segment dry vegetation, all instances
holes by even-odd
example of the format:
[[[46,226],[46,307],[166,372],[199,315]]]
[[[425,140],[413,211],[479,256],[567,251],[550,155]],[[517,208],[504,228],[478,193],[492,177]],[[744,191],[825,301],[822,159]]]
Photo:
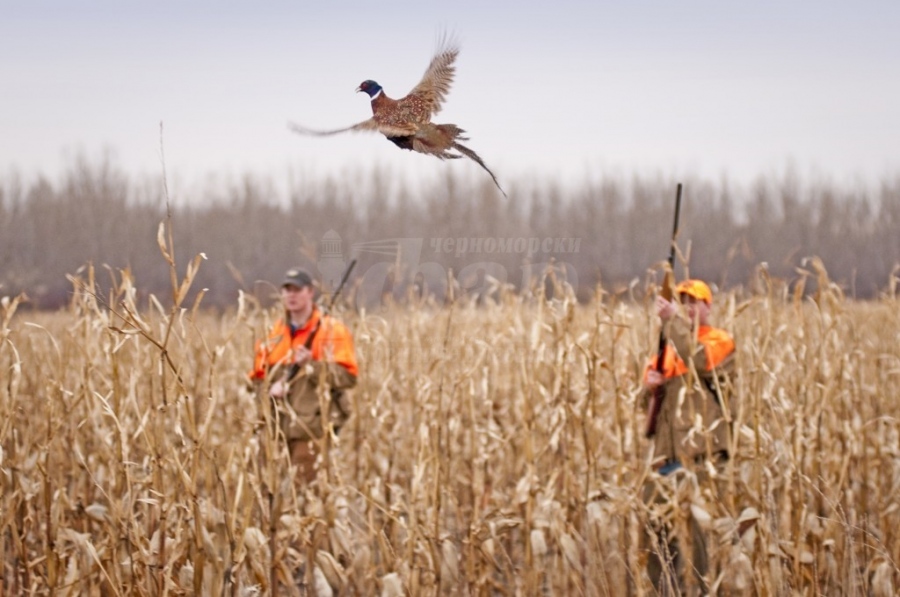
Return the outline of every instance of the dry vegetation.
[[[277,314],[246,297],[224,314],[214,315],[182,303],[198,263],[195,259],[184,280],[172,275],[174,309],[153,300],[139,308],[129,272],[118,272],[115,292],[103,298],[82,290],[93,286],[90,269],[78,280],[70,308],[59,313],[16,313],[17,300],[4,298],[0,334],[0,532],[3,594],[142,595],[297,593],[300,584],[316,594],[611,595],[649,592],[637,539],[648,516],[638,496],[649,466],[636,403],[641,365],[655,338],[649,303],[606,294],[583,306],[558,289],[552,301],[533,293],[500,293],[480,306],[415,304],[342,315],[355,332],[363,377],[355,394],[355,416],[326,449],[317,485],[306,491],[292,484],[288,461],[266,424],[269,404],[244,388],[253,342]],[[740,428],[722,502],[701,485],[679,496],[676,521],[691,510],[709,529],[717,588],[740,594],[890,595],[900,579],[900,306],[894,284],[877,302],[848,301],[816,260],[811,262],[807,297],[758,271],[752,291],[720,295],[716,322],[734,333],[739,345]],[[168,256],[172,242],[160,236],[160,246]]]

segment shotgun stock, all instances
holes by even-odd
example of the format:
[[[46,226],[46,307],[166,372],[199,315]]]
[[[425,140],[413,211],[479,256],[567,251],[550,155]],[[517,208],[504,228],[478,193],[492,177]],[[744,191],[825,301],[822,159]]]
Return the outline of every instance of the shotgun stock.
[[[660,295],[668,300],[672,300],[674,284],[674,263],[676,251],[676,243],[678,231],[682,190],[682,184],[678,182],[676,193],[675,215],[668,264]],[[654,389],[648,408],[645,432],[646,438],[651,438],[656,434],[657,421],[665,394],[665,383]],[[664,372],[664,360],[667,341],[664,330],[664,326],[661,326],[657,355],[656,371],[660,373]]]

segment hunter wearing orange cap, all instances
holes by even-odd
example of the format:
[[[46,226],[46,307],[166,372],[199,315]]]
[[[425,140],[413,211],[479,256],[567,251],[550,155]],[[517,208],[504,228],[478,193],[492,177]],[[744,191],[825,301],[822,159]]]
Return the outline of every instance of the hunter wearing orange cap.
[[[694,279],[689,279],[678,284],[676,288],[676,293],[682,297],[690,297],[706,303],[708,305],[712,305],[712,294],[708,285],[702,281]]]
[[[646,365],[643,377],[644,403],[661,400],[652,425],[648,420],[648,433],[653,445],[653,465],[658,474],[650,477],[645,488],[644,499],[649,505],[667,500],[673,493],[669,482],[678,483],[672,473],[684,467],[694,471],[698,478],[708,478],[708,462],[721,473],[729,457],[734,404],[730,397],[732,387],[730,382],[735,352],[735,340],[725,331],[709,324],[712,305],[712,293],[708,285],[700,280],[692,279],[681,282],[675,290],[679,300],[668,300],[661,296],[656,299],[656,309],[668,342],[663,353],[663,366],[658,368],[658,354]],[[686,581],[691,588],[708,590],[706,540],[696,521],[689,517],[691,526],[690,551],[694,575],[688,580],[683,573],[685,566],[679,553],[679,542],[672,537],[673,529],[663,526],[657,542],[649,547],[648,573],[658,591],[684,593]]]
[[[264,380],[270,380],[268,390],[278,408],[280,427],[288,443],[292,463],[298,467],[298,476],[308,482],[315,480],[316,445],[313,440],[323,437],[329,422],[335,433],[351,414],[347,390],[356,385],[358,370],[352,336],[343,323],[322,312],[315,304],[315,290],[311,276],[304,270],[297,268],[287,271],[281,287],[281,298],[285,311],[284,318],[276,322],[266,340],[257,343],[254,365],[249,377],[263,387]],[[331,399],[324,403],[328,417],[323,421],[319,387],[326,384],[325,395]]]

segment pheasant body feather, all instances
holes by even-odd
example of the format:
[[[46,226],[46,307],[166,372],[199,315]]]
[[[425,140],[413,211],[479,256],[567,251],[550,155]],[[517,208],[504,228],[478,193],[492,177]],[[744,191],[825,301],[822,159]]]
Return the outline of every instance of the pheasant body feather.
[[[365,80],[357,89],[368,94],[371,98],[372,118],[343,129],[320,131],[289,123],[289,128],[299,134],[323,136],[350,131],[365,131],[380,132],[399,148],[434,156],[440,159],[457,159],[464,156],[474,161],[488,173],[499,190],[506,196],[496,177],[476,153],[458,141],[469,140],[461,135],[464,131],[454,124],[438,124],[431,122],[431,118],[440,111],[452,84],[455,73],[454,63],[459,53],[458,47],[447,39],[443,38],[422,79],[405,97],[398,99],[388,97],[381,86],[373,80]]]

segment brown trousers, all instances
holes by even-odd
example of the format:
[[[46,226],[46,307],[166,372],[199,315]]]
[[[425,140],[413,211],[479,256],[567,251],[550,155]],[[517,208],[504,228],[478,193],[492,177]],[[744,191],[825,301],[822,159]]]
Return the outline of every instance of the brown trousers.
[[[647,556],[647,572],[654,587],[659,595],[699,595],[708,593],[709,556],[707,531],[703,530],[691,513],[690,504],[690,493],[711,482],[702,462],[688,470],[680,468],[666,475],[650,474],[643,487],[642,497],[650,515],[641,537],[641,546]],[[716,493],[722,497],[724,489],[723,475],[727,458],[718,457],[714,463],[720,478],[715,483]]]
[[[331,363],[317,363],[318,371],[312,375],[300,376],[291,382],[288,396],[284,399],[274,399],[274,404],[278,412],[281,430],[286,440],[292,464],[296,467],[296,480],[306,485],[316,479],[316,465],[319,454],[318,442],[330,428],[335,434],[348,418],[351,410],[348,388],[355,386],[356,378],[349,375],[342,366]]]
[[[295,480],[305,485],[309,485],[316,479],[317,471],[316,464],[319,452],[316,442],[305,440],[288,440],[288,446],[292,465],[296,466],[295,476]]]

